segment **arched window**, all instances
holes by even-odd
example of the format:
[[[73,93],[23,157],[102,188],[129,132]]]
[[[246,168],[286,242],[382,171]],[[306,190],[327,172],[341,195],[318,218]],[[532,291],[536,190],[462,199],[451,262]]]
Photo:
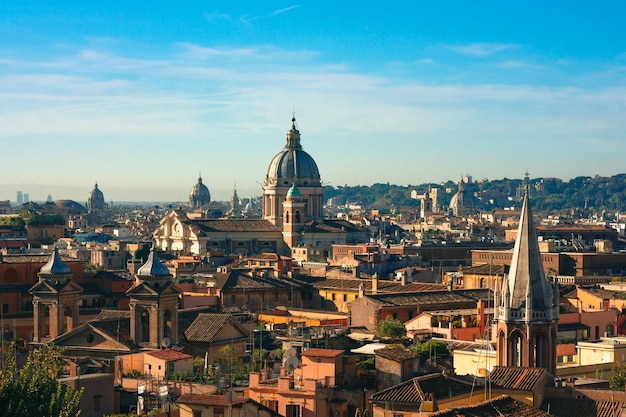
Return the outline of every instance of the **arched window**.
[[[18,278],[19,274],[15,268],[10,268],[5,271],[4,276],[4,283],[18,283]]]
[[[163,335],[166,337],[172,337],[172,314],[170,310],[168,309],[169,310],[165,310],[163,320],[164,327],[163,331]]]
[[[285,217],[286,223],[290,223],[290,215],[289,211],[286,211],[285,213]]]
[[[295,223],[301,223],[301,215],[300,211],[296,211],[295,218]]]
[[[150,312],[146,309],[142,309],[140,316],[140,329],[139,342],[149,342],[150,338]]]
[[[42,332],[41,334],[45,337],[50,337],[50,306],[48,305],[44,305],[42,315],[42,327],[41,325]]]
[[[523,346],[524,336],[519,331],[515,331],[511,334],[509,343],[511,348],[511,363],[506,366],[522,367],[524,351]]]
[[[65,305],[63,309],[63,321],[62,323],[63,327],[62,332],[64,333],[69,331],[73,329],[73,314],[71,306]]]
[[[530,366],[537,367],[545,367],[544,358],[545,340],[541,335],[537,335],[534,339],[533,348],[533,361],[534,363]]]

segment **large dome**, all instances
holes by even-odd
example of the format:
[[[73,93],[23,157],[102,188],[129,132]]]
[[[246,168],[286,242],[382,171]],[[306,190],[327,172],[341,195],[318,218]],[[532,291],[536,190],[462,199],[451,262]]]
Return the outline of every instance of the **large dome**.
[[[287,133],[287,142],[283,150],[274,157],[268,167],[266,178],[266,185],[270,184],[289,187],[294,184],[301,186],[314,186],[320,184],[320,175],[317,165],[312,157],[302,149],[300,142],[300,134],[295,125],[295,118],[292,118],[292,127]]]
[[[468,214],[472,214],[477,212],[481,210],[482,205],[480,201],[471,193],[466,190],[462,179],[459,183],[459,189],[451,199],[449,207],[452,211],[454,216],[461,217]]]
[[[91,210],[97,209],[101,210],[106,207],[104,196],[101,190],[99,190],[97,182],[93,189],[90,193],[88,197],[88,209]]]
[[[211,199],[210,193],[208,187],[203,184],[201,176],[199,176],[198,181],[192,188],[190,195],[190,206],[194,208],[198,208],[210,203]]]

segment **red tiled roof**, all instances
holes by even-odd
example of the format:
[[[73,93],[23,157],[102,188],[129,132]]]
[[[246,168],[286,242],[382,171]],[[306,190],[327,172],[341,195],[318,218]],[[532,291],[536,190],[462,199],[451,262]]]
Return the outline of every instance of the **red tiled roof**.
[[[549,373],[543,368],[526,368],[495,366],[489,376],[489,380],[495,385],[504,389],[521,390],[530,391]]]
[[[320,357],[333,358],[339,355],[343,354],[344,351],[340,350],[315,348],[310,348],[303,352],[302,351],[302,356],[313,357]]]
[[[564,399],[549,399],[544,402],[543,409],[549,408],[552,415],[559,417],[608,417],[621,416],[626,409],[626,402],[614,401],[597,401],[586,399],[562,398]]]
[[[241,337],[247,337],[247,333],[236,320],[234,320],[230,314],[210,313],[203,313],[198,315],[191,325],[185,330],[184,334],[188,341],[193,342],[207,343],[212,341],[223,327],[230,322],[233,327],[241,333]]]
[[[172,349],[165,349],[163,350],[157,350],[148,352],[147,354],[158,359],[166,361],[174,361],[179,360],[188,359],[192,358],[192,356],[176,350]]]
[[[574,344],[557,344],[556,347],[556,356],[564,356],[575,355],[577,354],[576,345]]]
[[[457,395],[470,392],[472,389],[472,384],[452,377],[445,376],[441,374],[431,374],[411,379],[373,394],[370,398],[370,402],[377,404],[390,404],[394,403],[414,406],[418,409],[426,394],[433,394],[435,399],[448,398],[451,392]]]
[[[526,404],[516,400],[506,395],[503,395],[496,398],[465,407],[456,408],[442,411],[430,415],[435,417],[500,417],[504,416],[509,417],[548,417],[552,415]]]

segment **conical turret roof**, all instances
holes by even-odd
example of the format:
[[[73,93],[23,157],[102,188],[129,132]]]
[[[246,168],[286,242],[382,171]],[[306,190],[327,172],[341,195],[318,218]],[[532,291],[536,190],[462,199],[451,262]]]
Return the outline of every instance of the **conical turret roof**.
[[[155,249],[155,245],[153,243],[148,259],[144,265],[139,268],[136,275],[141,278],[148,277],[170,277],[171,275],[167,267],[162,264],[157,254]]]
[[[49,261],[41,268],[39,274],[44,276],[53,275],[68,275],[72,273],[68,265],[63,262],[60,257],[57,249],[55,248],[51,256]]]
[[[509,286],[503,292],[509,291],[510,297],[510,302],[509,306],[511,309],[530,308],[535,311],[547,310],[552,307],[552,288],[545,275],[531,211],[529,199],[528,185],[524,197],[518,230],[508,279],[504,284]],[[532,305],[528,306],[529,301]]]

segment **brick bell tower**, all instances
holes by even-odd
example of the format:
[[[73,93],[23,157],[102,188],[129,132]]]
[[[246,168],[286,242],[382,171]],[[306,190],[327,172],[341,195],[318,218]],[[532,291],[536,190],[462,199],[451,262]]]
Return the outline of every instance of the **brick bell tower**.
[[[557,325],[559,314],[559,301],[558,284],[547,279],[544,272],[529,202],[529,187],[528,174],[526,174],[526,184],[522,211],[509,274],[503,283],[501,293],[496,293],[496,316],[497,362],[498,366],[520,367],[538,367],[545,368],[554,376],[556,369],[556,347]]]
[[[178,309],[180,289],[173,283],[172,276],[166,266],[161,263],[155,250],[155,244],[153,243],[147,262],[139,268],[135,276],[135,283],[126,293],[130,298],[130,305],[131,313],[130,326],[131,338],[142,347],[154,349],[178,343]]]
[[[82,301],[81,296],[84,289],[73,280],[73,274],[69,266],[62,261],[56,247],[50,259],[41,269],[38,274],[39,280],[29,291],[33,296],[34,330],[33,341],[39,343],[53,339],[71,330],[79,325],[79,309]]]

